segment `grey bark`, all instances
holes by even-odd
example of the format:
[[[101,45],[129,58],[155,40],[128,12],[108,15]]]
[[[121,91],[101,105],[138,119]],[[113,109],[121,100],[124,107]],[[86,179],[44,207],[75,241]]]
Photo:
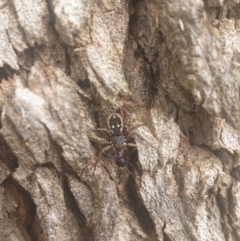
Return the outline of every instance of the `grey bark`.
[[[137,240],[166,241],[205,241],[240,240],[240,162],[239,158],[240,142],[239,128],[240,114],[239,106],[240,6],[238,1],[207,0],[203,1],[195,0],[116,1],[112,0],[93,1],[83,0],[74,1],[58,0],[0,0],[1,23],[0,28],[0,103],[1,121],[0,146],[0,240],[9,241],[83,240],[106,241],[114,240],[129,241]],[[131,138],[138,146],[137,151],[127,151],[125,168],[118,167],[111,155],[111,151],[105,154],[94,171],[96,156],[108,142],[105,135],[95,131],[97,127],[106,128],[106,118],[110,113],[121,111],[130,128],[139,125]]]

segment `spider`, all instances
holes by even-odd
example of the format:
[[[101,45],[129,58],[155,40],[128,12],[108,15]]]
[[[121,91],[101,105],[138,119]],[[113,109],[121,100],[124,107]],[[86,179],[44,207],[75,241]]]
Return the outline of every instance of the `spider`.
[[[138,127],[142,125],[138,125],[132,128],[128,131],[127,131],[123,118],[120,114],[116,113],[111,113],[107,118],[107,128],[100,128],[96,130],[101,131],[103,131],[109,134],[109,144],[101,150],[97,157],[97,159],[94,165],[94,169],[96,168],[97,164],[105,152],[111,149],[113,149],[115,156],[117,160],[116,162],[118,166],[122,166],[121,167],[125,165],[125,160],[124,156],[125,152],[129,146],[130,147],[137,148],[137,145],[133,143],[128,143],[126,142],[130,139],[130,135],[136,127]]]

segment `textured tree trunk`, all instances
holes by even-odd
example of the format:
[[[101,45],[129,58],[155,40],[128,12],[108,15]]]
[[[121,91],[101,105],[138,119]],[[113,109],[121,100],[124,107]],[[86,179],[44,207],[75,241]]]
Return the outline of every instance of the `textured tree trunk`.
[[[0,0],[0,110],[1,114],[0,151],[0,240],[7,241],[117,241],[207,241],[240,241],[240,161],[239,157],[240,143],[239,77],[240,55],[240,5],[237,0],[153,0],[148,2],[144,0],[98,0]],[[98,132],[96,128],[106,128],[106,117],[113,112],[121,113],[130,129],[137,125],[130,140],[138,145],[137,150],[129,148],[125,152],[126,165],[119,168],[112,153],[113,148],[103,154],[94,171],[97,154],[109,143],[104,133]]]

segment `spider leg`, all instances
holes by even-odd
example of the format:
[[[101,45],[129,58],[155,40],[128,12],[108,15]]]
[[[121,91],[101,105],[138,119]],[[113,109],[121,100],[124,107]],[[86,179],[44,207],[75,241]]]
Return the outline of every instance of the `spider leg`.
[[[120,114],[124,119],[124,113],[122,105],[119,109],[120,113]]]
[[[127,153],[130,154],[137,149],[138,146],[136,144],[132,143],[126,143],[126,147],[132,147],[133,149],[129,152]],[[128,151],[128,149],[125,150]]]
[[[142,135],[135,130],[134,129],[131,133],[131,135],[134,135],[138,137],[142,140],[149,144],[150,145],[151,145],[147,139]],[[129,139],[127,139],[128,141],[131,137],[130,135]]]
[[[109,141],[106,140],[98,136],[93,132],[89,132],[91,133],[88,133],[88,137],[91,141],[95,143],[100,143],[105,145],[110,143],[109,142]]]
[[[137,148],[138,147],[137,144],[131,143],[126,143],[127,148],[128,147],[132,147]]]
[[[139,127],[145,125],[142,123],[137,125],[136,125],[128,129],[127,127],[126,130],[126,134],[127,132],[126,139],[129,140],[131,138],[132,134],[136,134],[136,129]]]
[[[97,165],[100,160],[103,153],[112,148],[112,147],[113,146],[109,145],[105,147],[100,151],[100,152],[97,157],[97,159],[95,163],[94,164],[94,172],[95,170]]]
[[[108,133],[110,136],[111,134],[111,132],[106,128],[98,128],[94,130],[96,131],[100,131]]]
[[[144,126],[146,124],[141,123],[139,124],[138,124],[134,126],[133,125],[130,129],[129,127],[127,131],[130,133],[137,128],[141,126]]]

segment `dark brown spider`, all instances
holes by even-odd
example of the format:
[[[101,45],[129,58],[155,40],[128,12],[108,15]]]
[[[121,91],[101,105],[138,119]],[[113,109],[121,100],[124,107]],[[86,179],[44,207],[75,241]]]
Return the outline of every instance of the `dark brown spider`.
[[[142,124],[128,130],[127,129],[124,123],[123,117],[119,114],[117,113],[113,113],[108,116],[107,121],[107,128],[99,129],[96,130],[100,131],[104,131],[108,133],[109,137],[109,145],[108,145],[101,150],[97,157],[97,160],[94,165],[96,169],[97,164],[101,158],[103,154],[104,153],[109,150],[112,149],[114,150],[115,157],[117,161],[116,162],[118,166],[124,166],[125,162],[124,154],[128,147],[138,148],[137,147],[137,145],[133,143],[127,143],[131,137],[130,138],[130,134],[132,134],[133,129],[134,129],[142,125]]]

